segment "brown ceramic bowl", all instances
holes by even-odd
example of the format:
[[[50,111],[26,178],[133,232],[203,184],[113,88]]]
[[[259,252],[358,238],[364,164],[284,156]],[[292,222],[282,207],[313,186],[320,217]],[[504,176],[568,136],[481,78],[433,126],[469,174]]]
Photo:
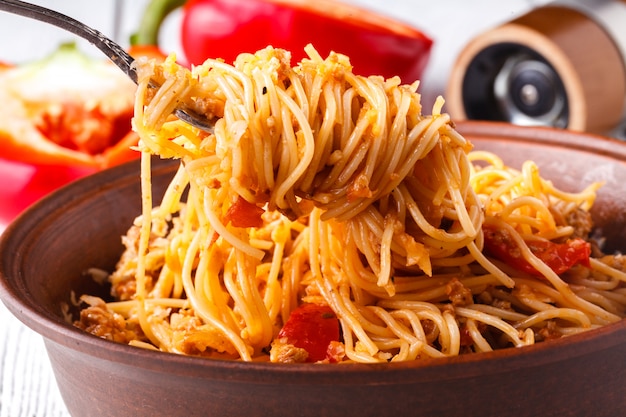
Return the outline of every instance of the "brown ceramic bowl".
[[[105,341],[77,330],[63,321],[60,304],[68,301],[71,289],[82,293],[81,273],[88,267],[112,268],[122,249],[120,237],[140,210],[138,164],[129,164],[80,180],[44,199],[18,218],[3,234],[0,244],[0,295],[7,306],[20,320],[43,336],[62,396],[72,416],[171,416],[342,416],[458,416],[469,417],[506,416],[626,416],[626,320],[576,336],[527,347],[417,363],[333,365],[248,363],[203,359],[149,351]],[[516,166],[530,157],[540,165],[543,175],[566,189],[577,190],[591,181],[606,180],[606,186],[600,191],[593,215],[610,248],[626,250],[626,144],[589,135],[541,128],[523,128],[504,124],[468,122],[459,124],[459,130],[475,143],[475,148],[492,150],[503,156],[508,164]],[[174,171],[172,164],[163,164],[153,173],[159,194]]]

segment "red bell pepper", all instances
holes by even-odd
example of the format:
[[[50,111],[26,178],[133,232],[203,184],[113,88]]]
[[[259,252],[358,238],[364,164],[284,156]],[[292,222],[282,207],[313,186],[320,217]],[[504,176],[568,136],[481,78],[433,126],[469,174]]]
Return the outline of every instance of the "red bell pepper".
[[[134,84],[116,66],[104,59],[94,59],[86,56],[72,44],[65,44],[49,56],[39,61],[18,65],[0,64],[0,100],[4,109],[0,114],[0,175],[4,179],[0,184],[0,230],[27,206],[53,190],[75,179],[138,157],[139,153],[130,148],[137,143],[137,135],[131,130],[135,89]],[[136,56],[146,54],[143,50],[130,51]]]
[[[563,244],[545,240],[529,240],[525,242],[533,254],[536,256],[556,273],[560,274],[579,264],[589,267],[590,263],[591,248],[589,243],[579,238],[566,240]],[[541,275],[521,254],[519,247],[508,231],[488,226],[483,226],[486,252],[518,270],[537,276]]]
[[[299,62],[304,56],[304,47],[310,42],[324,58],[332,51],[348,55],[356,73],[363,75],[381,75],[387,78],[398,75],[404,83],[411,83],[420,78],[429,58],[432,40],[418,29],[407,24],[362,8],[332,0],[153,0],[147,9],[144,18],[135,38],[135,43],[158,44],[158,33],[160,24],[170,12],[185,3],[182,17],[181,38],[184,55],[188,64],[200,64],[208,58],[221,58],[230,63],[242,52],[254,52],[269,45],[292,52],[292,62]]]
[[[74,166],[101,168],[109,166],[121,159],[129,159],[131,155],[119,156],[128,151],[128,142],[136,142],[136,138],[127,139],[131,131],[130,121],[133,111],[134,85],[117,67],[105,60],[92,59],[81,53],[74,44],[64,44],[51,55],[40,61],[0,69],[0,96],[4,109],[0,116],[0,140],[3,159],[32,164]]]

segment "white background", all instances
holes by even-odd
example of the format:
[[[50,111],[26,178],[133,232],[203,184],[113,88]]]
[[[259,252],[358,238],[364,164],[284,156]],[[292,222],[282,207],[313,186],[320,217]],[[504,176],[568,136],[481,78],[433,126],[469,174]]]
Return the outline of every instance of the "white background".
[[[547,2],[540,0],[348,0],[354,3],[362,5],[413,24],[422,30],[434,40],[434,49],[420,87],[426,107],[438,94],[443,94],[449,72],[460,49],[474,36],[499,24],[510,20],[536,6]],[[0,417],[64,417],[68,416],[53,379],[41,338],[19,322],[0,304]],[[146,4],[146,0],[102,0],[96,1],[74,0],[39,0],[34,2],[56,10],[83,21],[125,45],[135,27]],[[0,12],[0,61],[22,63],[41,58],[52,52],[63,41],[74,40],[73,36],[45,24]],[[166,23],[160,43],[166,51],[176,51],[178,47],[178,29],[180,14],[174,14]],[[95,56],[99,55],[98,50],[86,43],[79,43],[84,51]]]

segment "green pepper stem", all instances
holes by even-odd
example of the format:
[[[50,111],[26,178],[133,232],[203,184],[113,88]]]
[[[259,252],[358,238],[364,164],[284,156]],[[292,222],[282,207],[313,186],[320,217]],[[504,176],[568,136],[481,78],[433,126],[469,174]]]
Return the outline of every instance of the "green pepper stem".
[[[131,36],[130,41],[131,45],[158,45],[159,33],[160,28],[163,22],[170,13],[184,5],[187,0],[151,0],[146,7],[137,31]]]

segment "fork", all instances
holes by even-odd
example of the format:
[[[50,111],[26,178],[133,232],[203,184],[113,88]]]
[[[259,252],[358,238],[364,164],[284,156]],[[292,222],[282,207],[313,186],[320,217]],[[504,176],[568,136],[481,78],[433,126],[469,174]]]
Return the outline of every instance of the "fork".
[[[68,16],[47,8],[37,5],[17,0],[0,0],[0,10],[51,24],[74,34],[88,41],[99,49],[134,82],[138,82],[136,70],[133,65],[134,59],[118,44],[100,32],[79,21]],[[213,133],[214,123],[202,115],[187,107],[179,107],[174,112],[177,117],[187,123],[209,133]]]

